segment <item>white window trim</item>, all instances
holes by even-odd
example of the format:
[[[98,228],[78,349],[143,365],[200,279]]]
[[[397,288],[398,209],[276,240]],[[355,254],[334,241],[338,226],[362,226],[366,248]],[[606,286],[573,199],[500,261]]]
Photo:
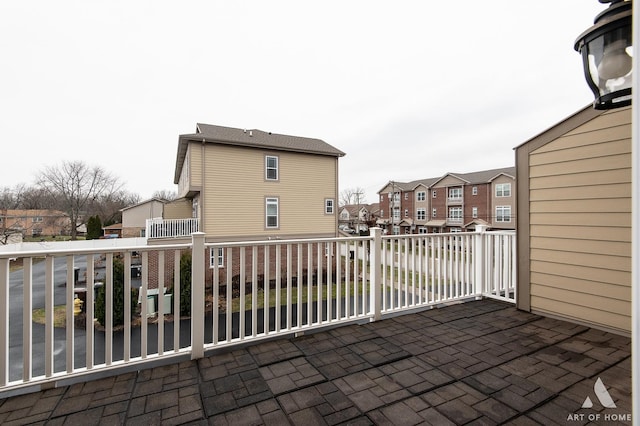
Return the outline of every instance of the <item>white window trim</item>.
[[[265,229],[279,229],[280,222],[279,221],[279,197],[265,197]],[[269,216],[268,212],[269,208],[269,205],[276,205],[276,225],[269,226]]]
[[[333,215],[335,210],[334,207],[334,199],[330,198],[326,198],[328,199],[325,199],[325,214],[328,215]]]
[[[218,268],[224,268],[224,248],[222,247],[217,247],[218,255],[214,257],[214,249],[216,248],[211,248],[210,251],[210,268],[214,268],[215,266],[214,262],[217,257],[218,261]]]
[[[420,192],[416,192],[416,201],[420,202],[425,201],[426,201],[426,192],[424,191],[418,191]]]
[[[278,181],[279,179],[279,158],[278,156],[270,155],[265,155],[265,180],[270,181]],[[269,159],[275,159],[275,168],[270,168],[269,165]],[[275,169],[276,178],[270,178],[269,175],[269,170],[274,170]]]
[[[495,221],[501,223],[507,223],[511,222],[512,217],[511,206],[496,206],[495,217]],[[508,211],[508,220],[505,220],[505,211]],[[500,216],[498,213],[499,209],[500,211],[501,209],[502,213]]]
[[[511,183],[498,183],[500,184],[496,184],[496,197],[511,197]],[[508,195],[505,195],[505,192],[508,192]]]

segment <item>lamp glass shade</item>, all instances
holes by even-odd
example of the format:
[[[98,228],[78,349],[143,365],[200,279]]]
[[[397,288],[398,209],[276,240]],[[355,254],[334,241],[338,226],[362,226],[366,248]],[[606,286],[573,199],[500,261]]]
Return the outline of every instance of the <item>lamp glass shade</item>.
[[[576,42],[576,48],[582,55],[585,78],[595,97],[594,104],[595,109],[608,109],[626,106],[631,104],[632,77],[633,68],[632,47],[631,16],[631,2],[618,2],[622,4],[616,5],[603,14],[603,18],[597,19],[595,25],[584,33]]]

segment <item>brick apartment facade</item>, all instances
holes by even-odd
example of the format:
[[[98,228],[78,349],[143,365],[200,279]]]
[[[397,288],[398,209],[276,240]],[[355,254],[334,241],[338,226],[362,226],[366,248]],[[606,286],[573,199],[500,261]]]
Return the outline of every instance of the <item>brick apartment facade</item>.
[[[380,219],[376,222],[390,234],[403,234],[472,231],[478,223],[496,229],[515,229],[516,207],[516,198],[515,167],[510,167],[469,173],[448,173],[441,177],[425,179],[409,182],[391,181],[379,191]]]

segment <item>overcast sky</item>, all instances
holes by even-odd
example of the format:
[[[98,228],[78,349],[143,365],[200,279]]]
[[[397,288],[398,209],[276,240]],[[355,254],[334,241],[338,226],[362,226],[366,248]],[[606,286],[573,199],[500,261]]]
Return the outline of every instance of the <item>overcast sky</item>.
[[[173,182],[178,134],[193,133],[197,122],[322,139],[348,154],[340,160],[340,190],[357,187],[365,189],[369,203],[377,201],[377,192],[390,180],[406,181],[439,176],[447,172],[469,172],[514,165],[514,148],[593,101],[572,43],[605,7],[595,0],[402,1],[347,0],[299,1],[55,1],[3,0],[0,4],[0,138],[2,149],[0,187],[32,182],[38,171],[66,160],[80,160],[92,165],[99,165],[124,181],[127,190],[148,199],[155,190],[176,190]]]

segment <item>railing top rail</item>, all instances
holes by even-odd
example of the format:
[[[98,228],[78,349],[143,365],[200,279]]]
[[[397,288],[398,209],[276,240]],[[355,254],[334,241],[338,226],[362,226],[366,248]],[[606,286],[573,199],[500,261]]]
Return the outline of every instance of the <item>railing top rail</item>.
[[[296,239],[283,239],[261,240],[252,241],[232,242],[217,242],[213,243],[211,242],[205,243],[205,247],[236,247],[258,245],[262,246],[267,245],[279,245],[312,243],[325,242],[339,242],[362,241],[372,240],[374,238],[370,236],[355,236],[353,237],[332,237],[318,238]]]
[[[192,243],[159,245],[130,245],[104,247],[80,248],[51,249],[44,248],[41,250],[29,250],[5,252],[0,252],[0,259],[23,257],[36,257],[78,255],[113,253],[132,251],[149,251],[172,250],[178,250],[191,248]]]

